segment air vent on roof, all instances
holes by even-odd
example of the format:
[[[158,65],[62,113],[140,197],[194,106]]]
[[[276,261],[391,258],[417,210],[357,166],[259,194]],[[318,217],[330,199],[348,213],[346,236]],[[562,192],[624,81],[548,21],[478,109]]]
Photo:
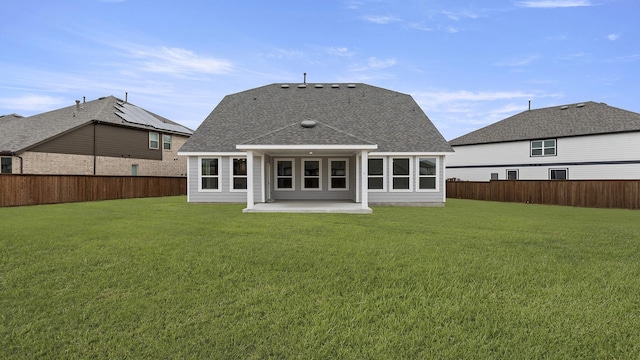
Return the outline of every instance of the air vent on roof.
[[[350,88],[354,88],[357,86],[354,84],[348,84],[347,87]]]
[[[584,103],[580,103],[575,106],[579,108],[586,106],[585,105]]]
[[[300,84],[299,83],[298,88],[305,88],[308,86],[305,84]]]
[[[338,84],[333,84],[332,83],[331,88],[338,88],[341,86]]]
[[[315,84],[314,87],[317,88],[323,88],[323,85],[321,84]]]
[[[312,128],[316,126],[316,121],[312,120],[304,120],[299,124],[304,128]]]
[[[569,106],[565,106],[567,105],[560,107],[561,110],[565,110],[569,108]]]
[[[284,89],[291,87],[287,84],[283,84],[282,83],[281,88],[285,88]]]

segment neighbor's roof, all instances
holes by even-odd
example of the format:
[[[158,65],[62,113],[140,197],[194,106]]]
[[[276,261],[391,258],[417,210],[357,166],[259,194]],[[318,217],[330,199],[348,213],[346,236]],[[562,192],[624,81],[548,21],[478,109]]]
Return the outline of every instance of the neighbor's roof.
[[[60,135],[95,121],[148,130],[156,130],[169,133],[174,133],[189,136],[192,130],[167,119],[111,96],[107,96],[80,104],[80,109],[75,105],[28,117],[23,118],[12,116],[3,117],[0,121],[0,152],[7,153],[20,152]]]
[[[315,84],[273,84],[226,96],[204,121],[182,148],[180,152],[235,152],[237,145],[376,145],[379,152],[453,152],[453,150],[410,95],[364,84],[329,83]],[[303,120],[314,120],[317,126],[305,129],[300,125]]]
[[[577,136],[640,131],[640,114],[607,105],[603,103],[591,102],[579,103],[525,111],[488,126],[451,140],[450,145],[455,146],[516,141]]]

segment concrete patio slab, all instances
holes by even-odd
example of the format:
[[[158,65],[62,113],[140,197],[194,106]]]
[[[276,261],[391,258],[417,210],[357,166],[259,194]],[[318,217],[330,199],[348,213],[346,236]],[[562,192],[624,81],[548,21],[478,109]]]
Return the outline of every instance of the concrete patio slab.
[[[255,203],[253,209],[244,208],[243,212],[248,213],[339,213],[362,214],[368,214],[372,213],[372,209],[368,207],[363,209],[362,204],[353,202],[329,201],[317,201],[311,200],[309,201],[279,201],[267,203]]]

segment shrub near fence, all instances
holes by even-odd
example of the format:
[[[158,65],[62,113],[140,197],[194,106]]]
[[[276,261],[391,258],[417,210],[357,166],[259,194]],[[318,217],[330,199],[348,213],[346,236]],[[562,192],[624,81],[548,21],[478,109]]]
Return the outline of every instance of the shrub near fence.
[[[599,208],[613,208],[640,209],[640,180],[560,180],[556,181],[542,180],[493,180],[489,182],[447,181],[447,198],[454,198],[508,202],[514,202]]]
[[[58,175],[0,175],[0,207],[46,204],[89,201],[133,198],[186,195],[186,178],[178,177],[117,176]]]

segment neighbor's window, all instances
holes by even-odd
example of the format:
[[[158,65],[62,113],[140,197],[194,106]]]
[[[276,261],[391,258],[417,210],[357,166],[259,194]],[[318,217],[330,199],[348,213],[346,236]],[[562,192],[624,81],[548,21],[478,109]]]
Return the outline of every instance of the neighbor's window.
[[[149,132],[149,148],[152,149],[159,149],[159,133],[155,132]]]
[[[491,173],[490,175],[490,179],[493,180],[499,180],[499,174],[497,173]]]
[[[276,162],[276,190],[295,190],[293,179],[294,169],[294,163],[293,159],[277,159]]]
[[[348,159],[329,159],[329,190],[348,190]]]
[[[556,156],[556,139],[548,139],[546,140],[537,140],[531,141],[531,156]]]
[[[385,188],[384,170],[385,164],[384,158],[368,158],[368,190],[384,190]]]
[[[392,158],[392,190],[411,190],[411,158]]]
[[[133,176],[137,176],[138,174],[138,165],[136,164],[132,164],[131,167],[131,175]]]
[[[163,134],[163,149],[166,150],[171,150],[171,144],[172,136],[169,134]]]
[[[309,190],[321,190],[321,163],[320,159],[303,159],[302,164],[303,170],[302,185],[302,189]]]
[[[519,177],[519,173],[517,169],[513,170],[507,170],[507,180],[518,180]]]
[[[201,158],[201,190],[219,190],[219,168],[220,158]]]
[[[11,174],[12,172],[12,158],[10,157],[4,157],[0,158],[0,173],[5,174]]]
[[[430,190],[436,189],[437,169],[437,162],[436,158],[419,158],[419,189],[423,190],[432,189]]]
[[[550,180],[566,180],[568,177],[568,170],[566,169],[550,169],[549,176]]]
[[[233,158],[232,161],[232,190],[247,190],[247,158]]]

